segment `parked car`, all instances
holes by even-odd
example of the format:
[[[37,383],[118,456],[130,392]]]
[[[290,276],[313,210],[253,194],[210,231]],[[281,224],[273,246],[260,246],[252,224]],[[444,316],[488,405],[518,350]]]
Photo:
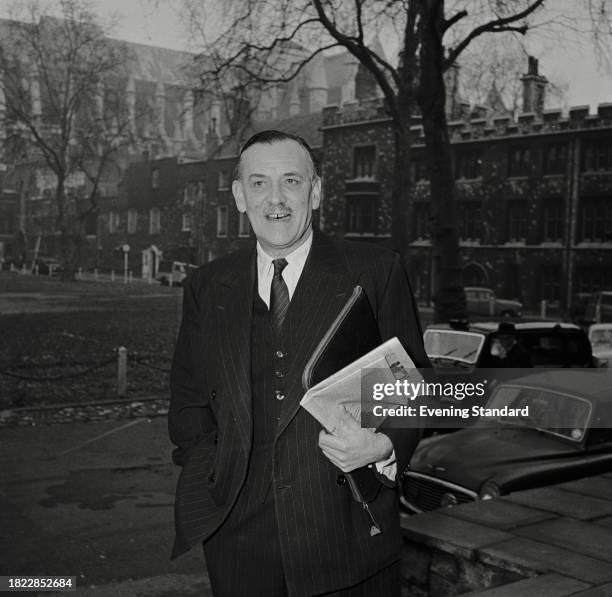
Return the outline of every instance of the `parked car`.
[[[612,291],[597,291],[592,293],[589,301],[585,310],[585,321],[588,323],[612,323]]]
[[[539,372],[499,384],[485,407],[493,409],[508,406],[517,409],[517,414],[505,416],[484,416],[471,426],[451,434],[428,437],[419,443],[408,469],[402,473],[402,503],[408,511],[416,513],[502,495],[516,491],[563,482],[612,470],[612,375],[606,370]],[[528,416],[523,410],[529,405]]]
[[[515,368],[528,367],[594,367],[591,346],[585,331],[577,325],[570,323],[545,321],[523,322],[507,322],[481,322],[473,323],[459,329],[445,324],[430,326],[424,333],[424,341],[425,349],[435,369],[466,369],[511,367]]]
[[[612,324],[606,323],[601,324],[594,324],[590,326],[588,333],[589,338],[592,348],[593,356],[596,360],[599,367],[612,367]]]
[[[158,272],[155,278],[163,285],[169,285],[171,286],[182,285],[185,279],[191,270],[196,269],[196,266],[178,261],[161,261],[159,265]]]
[[[32,273],[36,273],[36,270],[39,275],[49,275],[54,276],[58,275],[63,271],[60,263],[57,259],[49,257],[40,257],[35,260],[32,269]]]
[[[469,316],[491,316],[514,317],[521,317],[523,306],[521,302],[513,300],[497,298],[490,288],[480,287],[465,287],[465,292],[467,304],[467,311]]]

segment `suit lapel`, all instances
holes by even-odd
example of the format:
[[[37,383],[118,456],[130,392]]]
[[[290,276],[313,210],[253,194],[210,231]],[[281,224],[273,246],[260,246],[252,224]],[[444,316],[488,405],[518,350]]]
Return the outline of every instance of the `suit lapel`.
[[[256,270],[255,250],[248,253],[240,253],[219,279],[216,287],[215,306],[219,321],[217,332],[219,340],[219,370],[231,409],[236,421],[245,451],[250,449],[252,434],[251,346],[253,298]]]
[[[276,435],[281,433],[299,409],[299,402],[304,393],[301,383],[303,369],[318,343],[327,331],[350,296],[357,281],[357,275],[348,272],[342,256],[334,245],[333,241],[315,231],[312,248],[290,304],[285,321],[284,328],[294,352],[287,377],[292,381],[286,392],[287,399],[283,402],[281,415]]]

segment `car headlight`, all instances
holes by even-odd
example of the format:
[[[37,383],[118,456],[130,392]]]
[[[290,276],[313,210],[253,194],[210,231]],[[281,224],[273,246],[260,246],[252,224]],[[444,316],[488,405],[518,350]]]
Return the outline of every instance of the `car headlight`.
[[[500,492],[499,488],[496,484],[492,483],[485,483],[482,487],[479,493],[479,498],[482,500],[487,500],[495,498],[499,496]]]

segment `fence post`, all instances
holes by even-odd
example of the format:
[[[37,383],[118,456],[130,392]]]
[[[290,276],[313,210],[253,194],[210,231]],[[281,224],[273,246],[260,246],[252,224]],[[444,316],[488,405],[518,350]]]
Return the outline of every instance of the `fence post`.
[[[601,303],[599,302],[597,302],[595,308],[595,322],[597,323],[601,323]]]
[[[39,266],[37,263],[35,266],[35,275],[37,275],[38,277],[39,271]]]
[[[98,269],[96,268],[94,268],[94,280],[97,281],[98,279]]]
[[[129,283],[132,283],[133,281],[133,274],[131,270],[130,270],[128,275],[129,279]]]
[[[540,302],[540,316],[542,319],[546,319],[547,303],[546,299],[542,299]]]
[[[114,282],[115,280],[115,271],[113,270],[111,270],[111,282]]]
[[[491,295],[489,295],[489,300],[488,298],[489,306],[489,316],[494,316],[495,314],[495,298]]]
[[[82,267],[79,267],[78,270],[78,277],[77,279],[81,280],[82,278]]]
[[[127,351],[126,347],[121,346],[118,350],[118,371],[117,392],[119,397],[125,397],[127,392]]]

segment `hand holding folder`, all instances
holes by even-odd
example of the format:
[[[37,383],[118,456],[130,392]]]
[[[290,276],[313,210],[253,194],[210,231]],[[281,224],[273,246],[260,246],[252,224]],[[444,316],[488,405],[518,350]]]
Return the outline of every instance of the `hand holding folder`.
[[[396,337],[382,344],[378,326],[366,295],[361,286],[356,286],[351,296],[328,331],[313,353],[303,373],[303,385],[306,392],[300,404],[321,423],[328,433],[334,433],[341,424],[345,409],[359,422],[361,413],[361,383],[362,369],[370,368],[377,381],[389,382],[397,379],[398,369],[402,371],[414,370],[414,365]],[[381,532],[368,507],[368,502],[374,499],[380,487],[380,482],[369,468],[363,467],[345,475],[354,499],[360,504],[370,519],[370,535],[375,535]]]

